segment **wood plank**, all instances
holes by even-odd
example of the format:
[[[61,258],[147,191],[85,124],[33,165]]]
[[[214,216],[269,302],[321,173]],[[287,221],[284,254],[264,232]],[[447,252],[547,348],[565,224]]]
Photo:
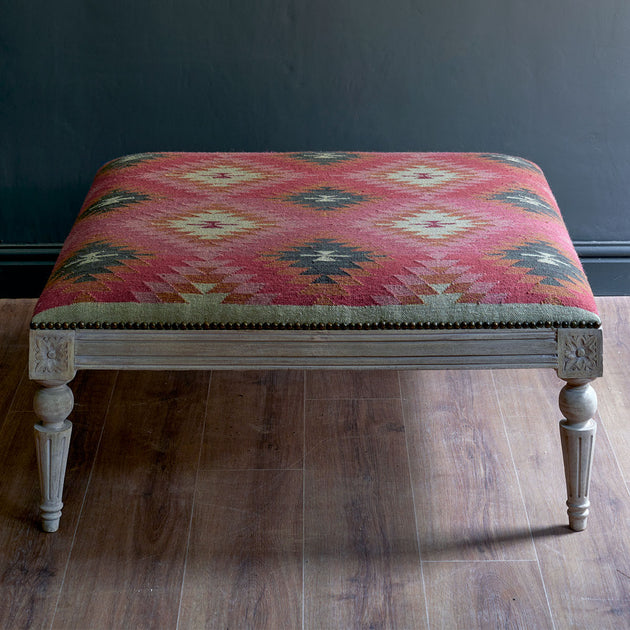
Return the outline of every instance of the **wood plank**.
[[[80,401],[72,415],[74,426],[70,449],[64,496],[64,507],[60,530],[54,534],[45,534],[40,530],[38,520],[38,506],[40,499],[33,435],[33,425],[37,420],[34,413],[10,412],[0,430],[0,457],[4,472],[0,478],[0,628],[21,628],[50,627],[59,593],[64,579],[65,569],[93,464],[116,374],[95,372],[79,375],[73,385]]]
[[[318,400],[308,402],[306,409],[305,533],[305,628],[425,628],[426,614],[419,561],[401,407],[397,400]]]
[[[129,373],[120,373],[107,421],[69,564],[53,627],[131,627],[162,628],[175,627],[178,609],[208,386],[209,374],[201,372],[181,373]]]
[[[180,628],[251,628],[275,630],[294,630],[302,625],[302,471],[249,471],[202,471],[199,475],[180,615]]]
[[[36,392],[39,388],[38,384],[29,380],[27,363],[28,361],[28,352],[22,357],[23,365],[23,377],[12,392],[13,395],[11,405],[11,412],[25,412],[32,413],[32,419],[33,423],[38,422],[38,419],[33,410],[33,399]],[[85,382],[85,377],[74,381],[69,384],[71,388],[75,393],[83,387]],[[116,374],[116,372],[108,372],[111,374]],[[97,383],[99,378],[97,375],[96,380]],[[77,397],[75,394],[75,402]],[[93,372],[97,374],[100,372]],[[87,382],[89,384],[89,378]]]
[[[630,392],[627,375],[615,369],[605,367],[604,378],[596,380],[593,385],[598,397],[598,415],[609,436],[616,459],[626,483],[630,485],[630,431],[628,431],[628,411],[630,407]],[[604,358],[608,366],[612,362],[605,353]]]
[[[94,474],[100,488],[109,493],[109,488],[121,489],[125,494],[172,493],[192,493],[197,469],[210,376],[207,372],[120,372]],[[90,493],[95,496],[97,489],[92,488]]]
[[[427,591],[429,622],[431,628],[453,629],[458,628],[486,630],[492,628],[511,628],[545,630],[554,628],[537,562],[429,562],[423,564]]]
[[[626,483],[630,484],[630,431],[628,431],[628,418],[627,411],[630,407],[630,389],[628,385],[627,372],[630,355],[630,296],[610,298],[598,298],[597,303],[603,323],[604,341],[604,378],[596,380],[593,384],[598,396],[599,404],[599,414],[609,436],[618,463],[624,476]]]
[[[28,338],[29,324],[34,303],[32,299],[12,300],[2,299],[0,303],[0,382],[2,386],[2,395],[0,395],[0,425],[1,425],[9,411],[12,406],[14,395],[21,382],[25,380],[28,352]],[[32,409],[30,405],[27,410]]]
[[[0,299],[0,348],[20,345],[24,347],[28,347],[28,339],[29,325],[36,300],[30,299]]]
[[[304,404],[304,376],[302,370],[263,372],[257,371],[235,372],[214,372],[212,378],[200,465],[201,469],[302,469],[303,462]]]
[[[16,392],[23,388],[28,382],[28,373],[27,362],[28,350],[25,348],[9,355],[8,363],[6,368],[0,369],[0,383],[2,383],[2,395],[0,398],[0,427],[9,415],[9,411],[31,411],[32,405],[34,388],[28,388],[31,395],[27,408],[19,408],[25,405],[16,404]]]
[[[597,297],[596,302],[602,321],[605,343],[606,369],[612,368],[616,370],[624,365],[623,357],[630,357],[630,339],[628,335],[630,324],[629,318],[630,310],[630,296],[618,296],[616,297]]]
[[[318,370],[306,372],[306,399],[337,399],[350,398],[354,399],[367,398],[400,398],[400,390],[397,372],[391,370],[361,371],[339,370],[327,371]]]
[[[563,383],[551,371],[517,372],[509,374],[498,372],[494,376],[514,455],[544,580],[557,627],[612,628],[624,627],[630,617],[630,534],[627,525],[630,521],[630,502],[627,489],[614,457],[605,428],[601,423],[597,435],[591,486],[592,507],[587,530],[578,534],[568,531],[565,501],[566,495],[558,426],[561,415],[557,407],[557,395]]]
[[[423,560],[534,560],[535,556],[518,483],[495,395],[491,372],[401,372],[401,384],[413,483],[421,554]]]
[[[175,628],[178,610],[192,503],[190,497],[147,495],[121,495],[120,491],[108,494],[102,493],[99,498],[91,498],[84,517],[93,523],[80,526],[52,627],[62,630],[75,628]]]

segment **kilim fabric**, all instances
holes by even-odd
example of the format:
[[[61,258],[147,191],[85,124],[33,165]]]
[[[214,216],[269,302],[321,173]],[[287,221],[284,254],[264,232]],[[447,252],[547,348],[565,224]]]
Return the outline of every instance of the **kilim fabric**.
[[[130,155],[107,163],[98,173],[34,312],[33,325],[70,326],[283,326],[480,325],[599,326],[593,296],[554,198],[541,170],[529,161],[505,155],[477,153],[417,153],[300,152],[294,153],[163,153]]]

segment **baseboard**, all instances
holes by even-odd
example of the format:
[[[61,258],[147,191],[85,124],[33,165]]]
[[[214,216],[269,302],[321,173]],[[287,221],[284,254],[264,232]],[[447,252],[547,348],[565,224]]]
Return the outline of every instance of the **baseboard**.
[[[630,295],[630,241],[575,241],[574,245],[588,277],[594,293],[599,296]]]
[[[0,298],[35,298],[39,296],[49,276],[53,266],[61,250],[61,244],[0,244]]]
[[[0,298],[15,298],[38,297],[52,269],[54,263],[61,249],[61,244],[0,244]],[[595,295],[630,295],[630,241],[575,241],[574,245],[588,276]]]
[[[615,258],[630,259],[630,241],[582,241],[576,240],[574,243],[575,248],[581,260],[596,259]]]

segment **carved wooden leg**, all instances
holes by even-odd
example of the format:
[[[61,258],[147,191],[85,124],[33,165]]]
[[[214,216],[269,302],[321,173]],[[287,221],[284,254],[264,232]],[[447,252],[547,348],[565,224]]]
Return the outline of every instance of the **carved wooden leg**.
[[[73,407],[74,400],[72,391],[67,384],[56,381],[37,381],[43,386],[34,396],[34,410],[42,423],[35,426],[35,435],[42,499],[40,510],[43,530],[47,532],[57,532],[63,504],[62,496],[72,425],[67,419]]]
[[[567,383],[560,392],[559,405],[564,417],[560,424],[560,429],[568,496],[567,502],[570,528],[576,531],[585,530],[589,511],[589,487],[594,443],[597,425],[593,419],[597,406],[597,396],[590,384],[591,379],[565,378]]]

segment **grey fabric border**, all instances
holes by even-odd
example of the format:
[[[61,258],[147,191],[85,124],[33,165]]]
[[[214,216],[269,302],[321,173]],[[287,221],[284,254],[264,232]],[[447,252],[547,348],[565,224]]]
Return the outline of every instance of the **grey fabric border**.
[[[89,302],[51,308],[33,317],[33,324],[104,324],[115,323],[123,326],[127,324],[195,325],[212,324],[238,325],[245,328],[258,324],[275,324],[299,327],[337,325],[344,328],[355,325],[410,324],[440,323],[455,325],[485,323],[534,325],[569,325],[573,322],[583,326],[600,326],[601,320],[596,314],[580,308],[545,304],[449,304],[447,308],[421,305],[397,306],[365,306],[361,307],[339,306],[270,306],[227,304],[210,304],[201,299],[185,304],[94,303]]]

